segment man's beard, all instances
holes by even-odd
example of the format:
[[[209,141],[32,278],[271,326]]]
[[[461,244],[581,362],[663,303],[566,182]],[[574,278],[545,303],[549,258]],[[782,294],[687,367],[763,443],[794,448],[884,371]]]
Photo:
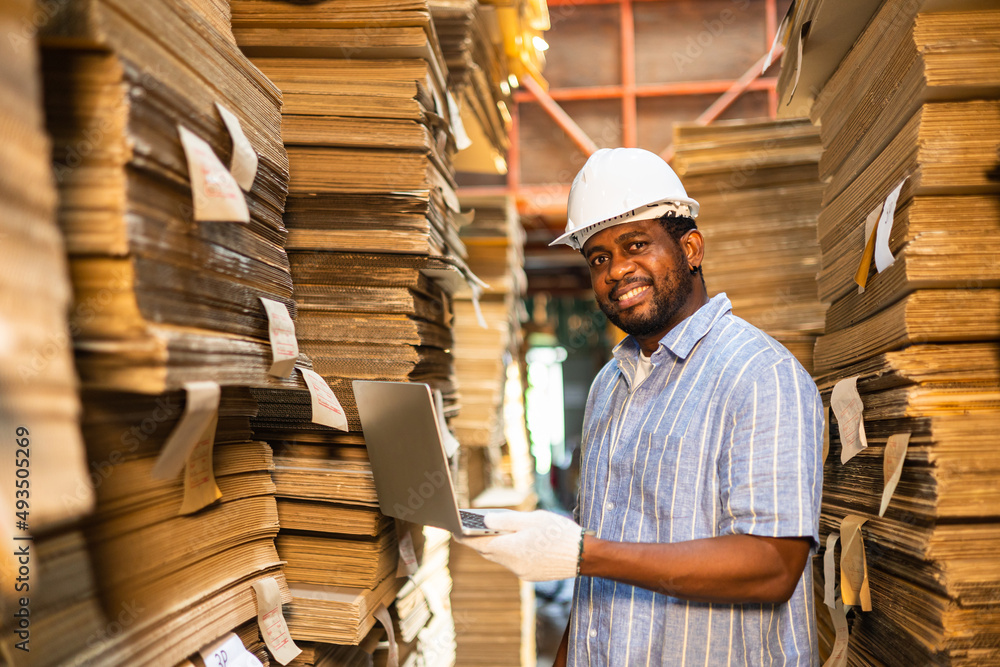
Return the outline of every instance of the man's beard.
[[[598,299],[599,307],[613,324],[626,333],[636,337],[643,338],[664,331],[676,315],[684,306],[693,290],[693,282],[682,267],[678,267],[671,275],[660,281],[655,281],[650,285],[653,300],[650,311],[644,317],[627,311],[623,313],[616,310],[614,302]],[[636,280],[635,285],[648,284],[644,281]]]

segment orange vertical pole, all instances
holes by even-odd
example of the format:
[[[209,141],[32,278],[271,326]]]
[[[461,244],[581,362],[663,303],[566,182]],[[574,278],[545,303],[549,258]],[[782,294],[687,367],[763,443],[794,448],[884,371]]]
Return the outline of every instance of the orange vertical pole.
[[[635,147],[637,143],[636,77],[635,60],[635,26],[632,0],[621,0],[620,9],[621,56],[622,74],[622,142],[625,147]]]
[[[510,143],[510,147],[508,151],[508,158],[507,185],[508,193],[516,198],[521,182],[521,170],[519,136],[519,102],[512,101],[511,110],[511,119],[508,137]]]
[[[766,0],[765,5],[766,39],[764,48],[769,50],[774,40],[778,22],[777,13],[776,0]],[[771,87],[768,91],[768,111],[770,119],[775,119],[777,116],[778,98],[776,88]]]

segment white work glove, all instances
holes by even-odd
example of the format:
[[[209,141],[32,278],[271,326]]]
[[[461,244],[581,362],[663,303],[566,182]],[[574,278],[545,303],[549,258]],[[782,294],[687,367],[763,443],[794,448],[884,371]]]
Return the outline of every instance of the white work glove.
[[[459,542],[474,549],[486,558],[509,569],[521,579],[534,582],[566,579],[577,577],[583,534],[582,527],[570,519],[548,511],[537,510],[529,513],[512,511],[486,513],[483,520],[488,529],[506,531],[502,535],[464,538]]]

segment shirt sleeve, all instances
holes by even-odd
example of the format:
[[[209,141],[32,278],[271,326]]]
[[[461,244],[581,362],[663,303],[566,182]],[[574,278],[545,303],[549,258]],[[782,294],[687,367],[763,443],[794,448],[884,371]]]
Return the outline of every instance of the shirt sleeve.
[[[741,397],[737,407],[732,413],[732,428],[724,437],[719,463],[720,487],[722,513],[721,530],[723,534],[748,534],[771,537],[811,537],[815,547],[819,545],[818,526],[822,487],[822,464],[821,459],[823,419],[822,404],[815,384],[806,372],[794,359],[787,358],[760,372],[752,382],[736,390]]]

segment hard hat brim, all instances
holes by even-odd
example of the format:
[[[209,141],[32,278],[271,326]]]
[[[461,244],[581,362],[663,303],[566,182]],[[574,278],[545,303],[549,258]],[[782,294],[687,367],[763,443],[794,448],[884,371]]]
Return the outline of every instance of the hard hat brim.
[[[672,208],[665,208],[663,204],[675,204],[686,205],[688,209],[688,217],[696,218],[698,214],[700,205],[697,201],[689,198],[675,198],[668,201],[659,202],[643,206],[616,217],[591,223],[563,234],[547,245],[552,246],[564,244],[580,251],[588,238],[603,229],[625,223],[659,218],[668,213]]]

